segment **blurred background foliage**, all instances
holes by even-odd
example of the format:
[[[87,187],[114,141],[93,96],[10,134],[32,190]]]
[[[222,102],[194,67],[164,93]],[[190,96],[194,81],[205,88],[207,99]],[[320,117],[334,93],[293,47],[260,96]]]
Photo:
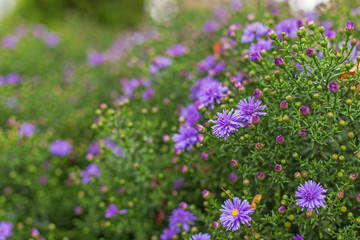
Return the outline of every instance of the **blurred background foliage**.
[[[59,0],[19,0],[19,1],[13,14],[17,15],[34,22],[38,22],[47,25],[58,24],[65,20],[67,13],[74,13],[86,18],[109,25],[114,25],[118,26],[121,25],[127,27],[133,27],[140,23],[144,14],[144,4],[145,0]]]

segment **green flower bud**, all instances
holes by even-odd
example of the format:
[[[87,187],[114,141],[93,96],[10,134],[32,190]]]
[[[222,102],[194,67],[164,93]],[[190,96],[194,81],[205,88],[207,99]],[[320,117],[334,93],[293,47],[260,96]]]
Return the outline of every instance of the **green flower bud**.
[[[328,120],[329,119],[332,119],[334,116],[335,115],[331,112],[330,111],[327,115]]]
[[[343,213],[347,212],[347,208],[348,207],[344,206],[342,208],[341,206],[341,210]]]

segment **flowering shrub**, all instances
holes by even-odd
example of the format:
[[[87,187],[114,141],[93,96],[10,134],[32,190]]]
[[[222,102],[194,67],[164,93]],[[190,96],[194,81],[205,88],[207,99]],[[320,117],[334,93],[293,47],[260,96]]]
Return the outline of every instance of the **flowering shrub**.
[[[359,80],[360,44],[356,41],[359,10],[343,1],[320,7],[314,12],[290,17],[285,6],[261,1],[247,5],[238,0],[232,0],[228,6],[216,6],[210,19],[206,14],[185,13],[168,26],[159,26],[136,33],[122,34],[105,50],[94,49],[92,44],[82,46],[41,26],[23,26],[3,36],[1,54],[7,57],[0,75],[3,113],[0,120],[3,126],[0,132],[2,165],[0,238],[29,239],[186,239],[195,240],[224,239],[358,239],[360,227],[360,190],[357,177],[360,173],[359,112]],[[43,64],[33,66],[30,61],[37,50],[43,55]],[[28,59],[19,64],[15,59]],[[67,55],[65,60],[58,57]]]

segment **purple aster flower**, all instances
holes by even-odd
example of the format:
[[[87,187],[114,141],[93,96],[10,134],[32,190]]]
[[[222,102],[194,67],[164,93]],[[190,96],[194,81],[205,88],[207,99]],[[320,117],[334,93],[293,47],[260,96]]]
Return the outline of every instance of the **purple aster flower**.
[[[304,71],[304,69],[302,65],[298,63],[296,63],[296,68],[300,71],[297,73]],[[313,72],[312,71],[312,68],[307,64],[305,64],[305,67],[308,72]],[[312,74],[310,73],[310,77]]]
[[[305,236],[301,235],[297,234],[297,235],[293,237],[293,240],[304,240],[303,236],[304,237]]]
[[[174,182],[174,184],[173,189],[177,191],[181,189],[185,184],[185,179],[183,178],[176,178]]]
[[[325,35],[330,39],[335,39],[336,37],[336,32],[332,30],[328,31]]]
[[[88,154],[92,154],[94,156],[98,155],[100,151],[100,143],[96,141],[89,145],[88,150],[87,148]]]
[[[325,208],[324,204],[326,196],[322,195],[328,190],[323,188],[320,184],[315,182],[311,180],[307,180],[304,184],[300,184],[300,186],[298,186],[298,191],[295,192],[295,197],[297,197],[301,199],[296,199],[296,204],[301,207],[302,207],[302,212],[307,207],[307,211],[311,211],[314,209],[318,210],[319,207]]]
[[[232,10],[237,12],[240,11],[240,10],[242,6],[242,1],[240,0],[231,0],[230,5],[230,9],[232,9]]]
[[[328,86],[328,88],[331,92],[336,93],[339,89],[339,87],[336,81],[331,81]]]
[[[214,6],[213,13],[213,17],[218,20],[222,23],[227,23],[229,19],[229,13],[227,9],[227,8],[220,6],[216,6],[215,8]]]
[[[217,113],[218,118],[214,121],[215,120],[210,120],[217,125],[212,126],[212,134],[218,137],[219,138],[223,138],[226,140],[230,133],[237,131],[238,131],[237,128],[246,126],[242,123],[240,123],[241,119],[241,117],[238,110],[233,113],[233,108],[228,114],[226,108],[225,110],[224,108],[223,113]]]
[[[279,35],[280,35],[284,32],[288,34],[290,38],[295,38],[297,37],[297,33],[298,29],[297,20],[294,18],[291,18],[287,19],[278,23],[275,27],[275,32]]]
[[[8,107],[13,109],[14,108],[18,105],[17,104],[18,101],[16,97],[11,97],[6,99],[6,104]]]
[[[65,140],[55,140],[57,141],[53,141],[50,145],[50,148],[51,154],[56,156],[60,156],[62,157],[67,155],[71,153],[72,151],[72,147],[69,142],[68,142]]]
[[[243,122],[243,124],[252,123],[253,116],[254,117],[258,115],[264,115],[268,114],[264,112],[260,112],[266,108],[266,105],[261,105],[261,101],[259,100],[255,100],[255,98],[253,97],[248,97],[248,99],[245,98],[241,101],[240,101],[238,105],[239,113]]]
[[[225,63],[226,62],[221,62],[219,63],[218,63],[214,66],[215,67],[208,72],[212,75],[217,75],[221,74],[224,70],[226,66]]]
[[[8,238],[12,235],[12,231],[13,225],[9,222],[4,221],[0,222],[0,239],[3,240],[7,239]]]
[[[240,223],[249,225],[250,226],[251,217],[249,216],[254,213],[254,209],[250,208],[250,203],[246,200],[241,201],[238,197],[234,197],[232,202],[230,199],[229,199],[224,202],[224,205],[222,205],[220,210],[222,213],[220,217],[220,219],[222,226],[227,227],[227,231],[231,230],[234,231],[240,229]]]
[[[160,235],[160,239],[163,240],[170,240],[174,239],[173,237],[177,234],[179,233],[179,229],[177,228],[175,229],[168,228],[164,229],[162,234]]]
[[[206,22],[203,27],[203,31],[205,34],[209,34],[217,30],[217,28],[218,30],[220,26],[219,25],[216,21],[212,20],[211,20],[207,22]]]
[[[111,149],[113,154],[119,156],[120,154],[123,150],[120,146],[119,148],[116,143],[110,140],[106,139],[104,139],[104,146],[109,149]]]
[[[182,107],[181,111],[180,112],[180,117],[184,117],[186,120],[184,124],[184,126],[193,126],[199,119],[200,121],[201,116],[196,107],[195,104],[190,104],[185,107]]]
[[[234,173],[230,173],[228,177],[229,181],[235,182],[237,179],[237,175]]]
[[[238,23],[234,23],[230,25],[228,29],[228,36],[233,37],[234,37],[237,31],[241,29],[241,25]]]
[[[35,126],[30,123],[25,123],[23,124],[22,124],[18,131],[19,135],[22,136],[31,137],[35,132]]]
[[[167,51],[167,54],[171,57],[175,57],[183,55],[188,52],[188,50],[186,46],[182,44],[178,44],[174,46],[169,48]]]
[[[214,109],[215,100],[220,105],[220,101],[223,97],[227,96],[226,93],[228,91],[228,87],[222,85],[222,83],[215,80],[214,81],[210,81],[206,84],[202,85],[198,94],[198,100],[206,106],[210,105],[212,109],[213,107]]]
[[[213,55],[209,55],[207,58],[198,63],[197,67],[200,72],[205,72],[209,69],[215,65],[216,61],[214,56]]]
[[[39,236],[39,232],[37,228],[32,228],[31,231],[31,236],[34,237],[34,238]]]
[[[152,98],[155,92],[153,89],[147,89],[147,90],[143,92],[142,97],[142,98],[146,100]]]
[[[191,240],[211,240],[211,235],[207,233],[199,233],[194,235],[193,235],[188,239]]]
[[[275,57],[274,61],[273,62],[274,64],[280,67],[282,67],[284,64],[284,60],[280,57]]]
[[[300,114],[306,116],[310,114],[310,110],[309,106],[302,105],[300,108]]]
[[[45,35],[44,40],[47,46],[49,46],[51,48],[57,46],[59,42],[59,38],[57,34],[53,33],[49,33]]]
[[[351,12],[353,16],[355,16],[359,14],[360,12],[360,7],[353,9]]]
[[[268,28],[262,23],[260,22],[255,22],[246,26],[243,32],[243,34],[241,38],[241,42],[244,43],[248,43],[252,42],[255,38],[259,37],[267,33]]]
[[[83,181],[82,179],[83,184],[88,184],[92,176],[97,178],[100,176],[100,172],[98,166],[96,164],[92,163],[87,167],[85,169],[82,173]]]
[[[88,64],[91,66],[96,66],[103,63],[105,60],[105,58],[103,54],[98,52],[94,52],[88,55]]]
[[[17,84],[19,83],[21,78],[19,74],[15,73],[11,73],[7,74],[4,78],[4,81],[5,83],[10,85]]]
[[[15,48],[19,40],[18,37],[17,37],[13,35],[7,35],[9,36],[5,36],[2,40],[2,44],[4,48],[9,49]]]
[[[114,216],[118,213],[118,209],[116,205],[112,203],[111,203],[107,209],[105,214],[105,218],[110,218]]]
[[[258,51],[250,51],[249,49],[248,53],[249,55],[249,59],[252,61],[257,63],[258,62],[259,62],[262,57],[261,56],[260,52]]]
[[[169,67],[172,63],[172,60],[169,58],[162,56],[158,56],[156,57],[152,60],[152,64],[157,66],[158,69]]]
[[[304,137],[308,134],[307,133],[305,128],[301,129],[300,129],[298,133],[300,136]]]
[[[184,150],[190,150],[193,146],[194,145],[198,143],[197,135],[199,135],[197,131],[192,127],[188,126],[184,126],[186,127],[180,127],[178,131],[179,133],[174,134],[172,138],[175,143],[175,149]]]
[[[170,215],[169,222],[170,228],[176,229],[180,228],[177,226],[181,225],[182,229],[187,232],[190,230],[190,224],[193,224],[197,217],[192,214],[191,212],[183,210],[184,209],[178,208],[176,209],[174,209],[171,216]]]

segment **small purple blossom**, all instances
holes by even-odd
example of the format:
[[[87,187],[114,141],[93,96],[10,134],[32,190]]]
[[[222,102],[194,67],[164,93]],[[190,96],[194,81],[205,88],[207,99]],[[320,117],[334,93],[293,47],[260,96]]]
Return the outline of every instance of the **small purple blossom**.
[[[339,87],[336,81],[331,81],[328,86],[328,88],[331,92],[336,93],[339,89]]]
[[[56,156],[60,156],[62,157],[67,155],[71,153],[72,151],[72,147],[69,142],[68,142],[65,140],[55,140],[57,141],[53,141],[50,145],[50,148],[51,154]]]
[[[300,184],[300,186],[298,186],[298,191],[295,192],[295,197],[297,197],[301,199],[296,199],[296,204],[301,207],[302,207],[302,212],[307,207],[307,211],[311,211],[314,209],[318,210],[319,207],[325,208],[324,204],[326,196],[322,195],[328,190],[323,188],[320,184],[315,182],[311,180],[307,180],[304,184]]]
[[[198,93],[198,100],[206,106],[210,105],[211,108],[215,108],[214,107],[215,102],[219,104],[220,104],[220,100],[224,97],[227,96],[226,92],[228,91],[228,87],[222,85],[222,83],[216,80],[211,80],[213,81],[208,81],[207,84],[203,84],[200,89]]]
[[[242,101],[241,100],[237,106],[239,111],[239,113],[243,122],[243,124],[252,123],[253,116],[254,117],[258,115],[264,115],[268,114],[264,112],[260,112],[266,108],[266,105],[261,105],[261,101],[259,100],[255,100],[255,98],[253,97],[248,97],[248,99],[244,98]]]
[[[284,65],[284,60],[280,57],[275,57],[274,61],[273,62],[274,64],[280,67]]]
[[[254,52],[248,51],[249,57],[250,60],[257,63],[258,62],[259,62],[262,57],[261,56],[260,52],[258,51],[252,51]]]
[[[190,150],[193,146],[194,145],[198,143],[198,139],[197,138],[198,132],[192,127],[187,126],[185,127],[180,127],[178,131],[179,133],[174,134],[172,138],[175,143],[175,149],[178,149],[182,151],[186,149],[186,150]]]
[[[103,54],[104,53],[94,52],[88,55],[88,64],[91,66],[96,66],[103,63],[105,60],[105,58]]]
[[[306,130],[307,129],[304,128],[300,129],[298,133],[301,137],[305,137],[307,134]]]
[[[170,240],[174,239],[173,237],[177,234],[179,233],[179,228],[174,229],[170,228],[165,228],[167,229],[164,229],[162,234],[160,235],[160,239],[163,240]]]
[[[234,231],[240,229],[240,223],[249,225],[250,226],[251,217],[249,216],[254,213],[254,209],[250,208],[250,203],[246,200],[241,201],[238,197],[234,197],[232,202],[230,199],[229,199],[224,202],[224,205],[222,205],[220,210],[222,213],[220,217],[220,219],[222,226],[227,227],[227,231],[231,230]]]
[[[203,27],[203,32],[206,34],[210,34],[215,31],[219,29],[220,26],[219,26],[218,22],[214,21],[215,20],[211,20],[207,22],[206,22]]]
[[[213,55],[209,55],[209,56],[204,59],[205,60],[200,61],[197,65],[198,70],[201,72],[205,72],[209,69],[215,65],[216,61],[214,56]]]
[[[105,214],[105,218],[110,218],[114,216],[118,213],[118,209],[116,205],[112,203],[111,203],[107,209]]]
[[[197,233],[199,234],[195,234],[190,237],[189,240],[211,240],[211,235],[207,233]]]
[[[142,93],[142,98],[145,100],[149,99],[153,97],[155,92],[154,90],[150,88],[151,89],[148,89]]]
[[[260,97],[261,99],[262,94],[261,90],[257,89],[254,89],[253,93],[255,98],[259,99]]]
[[[35,132],[35,126],[30,123],[25,123],[21,125],[18,131],[19,135],[22,136],[31,137]]]
[[[11,236],[12,235],[12,231],[13,225],[9,222],[5,221],[1,221],[0,224],[0,238],[1,240],[5,240]]]
[[[167,50],[167,54],[171,57],[176,57],[181,56],[188,52],[188,51],[187,47],[183,44],[179,44],[175,45],[171,47]]]
[[[234,173],[230,173],[228,177],[229,181],[234,182],[237,180],[237,175]]]
[[[231,0],[230,5],[230,9],[232,9],[232,10],[237,12],[240,11],[240,10],[242,6],[242,1],[240,0]]]
[[[310,114],[310,110],[309,106],[303,105],[300,107],[300,114],[306,116]]]
[[[217,113],[218,118],[214,121],[215,120],[210,120],[217,125],[212,126],[212,134],[218,137],[219,138],[223,138],[226,140],[230,133],[237,131],[238,131],[237,128],[242,127],[244,127],[244,124],[240,123],[241,119],[241,117],[238,110],[234,112],[233,108],[228,114],[226,108],[225,110],[224,108],[223,113]]]
[[[82,179],[83,177],[82,183],[85,184],[89,183],[91,177],[96,177],[97,179],[100,175],[100,172],[98,166],[95,164],[93,163],[91,164],[83,170],[82,175]]]
[[[293,237],[293,240],[304,240],[303,236],[304,237],[305,236],[301,235],[297,234],[297,235]]]
[[[188,232],[190,229],[190,224],[193,224],[196,219],[197,221],[197,217],[192,214],[191,212],[183,210],[184,209],[178,208],[176,209],[174,209],[171,216],[170,215],[169,222],[170,228],[176,229],[180,228],[178,226],[180,225],[184,231]]]
[[[184,126],[193,126],[199,119],[200,121],[201,116],[196,107],[195,104],[190,104],[185,107],[182,107],[180,113],[179,117],[184,117],[186,121],[185,120]]]
[[[297,32],[298,28],[297,21],[295,18],[291,18],[287,19],[278,23],[275,27],[275,32],[279,35],[280,35],[284,32],[288,34],[290,38],[296,38],[297,36]]]
[[[249,43],[253,41],[254,39],[259,37],[267,33],[268,28],[262,23],[260,22],[255,22],[248,25],[244,28],[243,34],[241,38],[241,42],[244,43]]]

